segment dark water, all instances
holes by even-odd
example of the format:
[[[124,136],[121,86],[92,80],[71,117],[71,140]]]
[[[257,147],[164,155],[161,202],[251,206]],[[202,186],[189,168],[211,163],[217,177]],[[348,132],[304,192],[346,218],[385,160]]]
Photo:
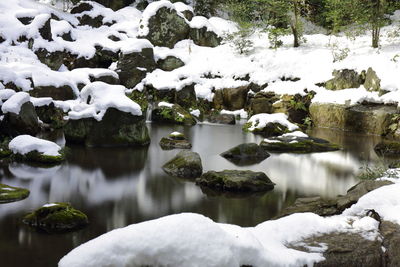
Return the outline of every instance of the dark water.
[[[190,128],[181,126],[162,126],[149,124],[152,138],[152,144],[146,148],[101,148],[91,149],[79,147],[71,147],[67,162],[60,166],[49,168],[36,168],[20,163],[0,164],[0,183],[29,188],[32,193],[28,199],[18,202],[0,205],[0,267],[27,266],[56,266],[60,258],[78,245],[115,228],[160,217],[165,215],[186,212],[194,212],[203,214],[218,222],[231,223],[243,226],[253,226],[273,217],[284,207],[293,203],[297,197],[316,196],[332,197],[343,193],[358,181],[354,176],[362,165],[379,160],[372,148],[380,141],[379,137],[363,136],[329,130],[313,130],[312,135],[330,140],[343,146],[343,151],[303,155],[283,154],[275,154],[259,164],[245,167],[238,167],[218,155],[239,143],[262,141],[260,137],[242,132],[240,125],[234,126],[199,125]],[[181,131],[190,139],[193,145],[192,149],[201,155],[204,170],[247,169],[265,172],[276,185],[274,190],[265,194],[241,198],[226,196],[205,195],[194,183],[170,177],[161,171],[161,166],[178,152],[176,151],[161,151],[157,142],[172,131]],[[21,224],[20,219],[26,213],[49,202],[68,202],[88,215],[91,223],[88,227],[78,232],[58,235],[49,235],[37,233]]]

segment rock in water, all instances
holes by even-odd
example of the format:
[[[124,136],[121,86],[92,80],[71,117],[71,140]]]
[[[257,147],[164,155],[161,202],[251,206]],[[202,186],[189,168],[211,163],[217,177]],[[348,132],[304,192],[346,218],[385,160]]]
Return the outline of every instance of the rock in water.
[[[198,153],[190,151],[180,151],[174,158],[168,162],[162,167],[164,171],[168,174],[172,176],[183,178],[195,178],[200,177],[203,171],[201,159]]]
[[[267,152],[258,145],[255,143],[245,143],[232,148],[227,151],[220,154],[223,157],[238,165],[249,165],[258,163],[264,160],[270,156],[268,152]]]
[[[156,122],[160,122],[177,124],[186,125],[195,125],[196,121],[193,116],[179,105],[177,104],[170,104],[168,103],[162,102],[158,104],[158,106],[152,112],[151,119]]]
[[[30,193],[30,191],[26,189],[22,188],[14,187],[3,184],[0,184],[0,204],[3,203],[15,202],[16,201],[22,200],[28,197]]]
[[[203,174],[200,178],[196,179],[196,184],[218,190],[223,191],[251,192],[269,191],[273,189],[275,184],[269,179],[265,173],[261,172],[246,171],[232,170],[225,170],[220,172],[212,171]]]
[[[183,134],[178,132],[173,132],[175,133],[171,133],[169,136],[165,137],[162,138],[159,143],[162,149],[166,150],[170,150],[175,148],[180,149],[190,149],[192,146],[188,140],[187,140]]]
[[[35,228],[38,230],[50,233],[73,231],[81,228],[85,226],[89,223],[88,218],[85,214],[80,211],[73,208],[70,204],[66,203],[50,203],[52,204],[47,204],[36,210],[26,215],[23,219],[23,223]]]

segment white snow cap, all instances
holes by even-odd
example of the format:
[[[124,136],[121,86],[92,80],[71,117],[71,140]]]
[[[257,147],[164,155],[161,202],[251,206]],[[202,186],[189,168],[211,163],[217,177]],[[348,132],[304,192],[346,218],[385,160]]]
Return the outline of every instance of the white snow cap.
[[[20,92],[13,94],[2,106],[2,112],[5,113],[12,113],[19,114],[21,107],[23,104],[30,101],[30,96],[28,93],[24,92]]]
[[[287,115],[283,113],[279,113],[271,114],[262,113],[252,116],[248,121],[248,123],[251,123],[251,128],[250,126],[249,131],[253,131],[256,129],[263,129],[267,124],[272,123],[277,123],[282,125],[288,128],[289,131],[294,131],[298,129],[299,127],[288,120],[288,116]]]
[[[11,140],[9,144],[9,149],[15,154],[19,154],[24,155],[32,151],[36,151],[44,155],[51,156],[60,156],[59,152],[62,148],[60,146],[53,142],[41,139],[28,135],[20,135]]]
[[[125,93],[126,89],[124,86],[118,85],[112,85],[102,82],[93,82],[82,89],[80,96],[81,98],[81,102],[73,106],[71,111],[68,114],[69,119],[75,120],[83,118],[88,118],[92,117],[99,121],[102,120],[103,117],[108,108],[115,108],[121,111],[129,113],[136,116],[141,116],[142,114],[141,108],[138,104],[127,97]]]

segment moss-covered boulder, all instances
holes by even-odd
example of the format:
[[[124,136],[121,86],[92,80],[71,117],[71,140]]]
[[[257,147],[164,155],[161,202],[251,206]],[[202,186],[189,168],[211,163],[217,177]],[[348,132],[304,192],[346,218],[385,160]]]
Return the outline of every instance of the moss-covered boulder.
[[[102,120],[98,121],[93,118],[85,118],[74,120],[70,119],[64,127],[64,132],[67,142],[83,144],[90,147],[97,146],[141,146],[150,144],[150,139],[146,125],[144,116],[136,116],[126,112],[124,112],[114,108],[108,108],[103,117]]]
[[[22,222],[40,231],[43,231],[49,233],[54,233],[72,231],[80,229],[85,226],[89,224],[88,218],[85,214],[80,211],[73,208],[70,204],[66,203],[51,203],[45,205],[38,209],[24,216]]]
[[[265,139],[260,143],[260,147],[266,151],[284,153],[309,153],[320,152],[335,151],[341,149],[338,145],[330,143],[329,141],[323,139],[310,137],[306,137],[287,134],[287,135]]]
[[[244,143],[246,144],[241,144],[230,149],[220,154],[223,157],[238,165],[250,165],[258,163],[264,160],[270,156],[268,152],[267,152],[260,146],[255,143]]]
[[[211,47],[215,47],[221,44],[222,38],[218,36],[218,34],[213,31],[212,26],[205,17],[199,16],[197,16],[192,18],[190,25],[191,25],[190,32],[189,31],[190,38],[196,45],[201,46]]]
[[[174,158],[169,161],[162,167],[165,172],[170,175],[175,177],[192,179],[195,178],[200,177],[203,171],[201,159],[198,153],[190,151],[180,151]]]
[[[185,65],[183,61],[180,59],[174,56],[167,56],[166,58],[160,59],[157,62],[157,67],[165,71],[171,71],[184,66]]]
[[[310,107],[310,115],[315,127],[334,128],[349,131],[367,134],[386,135],[392,132],[392,128],[393,122],[396,128],[399,117],[399,112],[395,106],[377,104],[348,106],[344,105],[329,103],[313,103]]]
[[[265,173],[261,172],[257,172],[242,170],[225,170],[220,172],[212,171],[203,174],[200,178],[196,179],[196,184],[207,187],[222,191],[252,192],[268,191],[273,189],[275,184],[269,179]]]
[[[331,74],[335,77],[334,78],[326,82],[325,85],[326,89],[331,90],[339,90],[351,88],[359,88],[364,82],[363,77],[354,70],[350,69],[343,69],[341,70],[336,70]]]
[[[368,68],[368,69],[365,74],[365,79],[364,86],[367,90],[372,91],[380,91],[381,87],[381,80],[377,75],[375,71],[371,68]]]
[[[280,100],[279,96],[272,92],[259,92],[252,96],[249,96],[248,102],[246,108],[252,116],[253,115],[263,113],[274,113],[276,109],[273,106],[274,103]]]
[[[147,72],[153,71],[156,67],[156,63],[154,59],[154,55],[153,50],[151,43],[147,40],[138,40],[131,46],[138,46],[142,49],[130,49],[129,45],[124,49],[120,53],[116,71],[119,77],[121,84],[129,88],[133,88],[145,77]]]
[[[247,132],[251,132],[262,135],[265,137],[278,136],[297,130],[299,127],[289,121],[287,115],[282,113],[270,114],[261,113],[253,116],[249,119],[247,123],[243,125],[243,130]]]
[[[185,18],[177,12],[172,4],[157,2],[153,2],[143,11],[143,18],[141,22],[139,31],[140,37],[144,38],[150,41],[153,45],[173,48],[177,42],[186,39],[188,40],[190,27]]]
[[[188,112],[179,105],[177,104],[171,104],[163,102],[162,102],[158,104],[158,106],[154,109],[153,110],[151,116],[152,121],[157,122],[170,123],[184,125],[194,125],[197,123],[194,117]]]
[[[49,105],[37,106],[35,109],[39,119],[49,127],[53,129],[58,129],[63,127],[66,123],[64,119],[65,114],[64,113],[62,109],[55,107],[54,103],[50,103]]]
[[[189,149],[192,147],[191,143],[187,140],[183,134],[178,132],[174,132],[165,137],[162,138],[159,143],[161,147],[163,150],[180,149]]]
[[[3,203],[15,202],[16,201],[22,200],[28,197],[30,193],[31,192],[27,189],[9,186],[4,184],[0,184],[0,204]]]

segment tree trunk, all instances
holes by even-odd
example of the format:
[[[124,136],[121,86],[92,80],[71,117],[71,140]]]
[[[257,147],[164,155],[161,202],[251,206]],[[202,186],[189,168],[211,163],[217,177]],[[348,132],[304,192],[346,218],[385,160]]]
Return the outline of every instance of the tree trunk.
[[[293,20],[291,27],[294,39],[293,47],[299,47],[300,45],[298,28],[299,26],[299,20],[298,22],[299,16],[299,5],[298,0],[293,0],[294,22]]]

